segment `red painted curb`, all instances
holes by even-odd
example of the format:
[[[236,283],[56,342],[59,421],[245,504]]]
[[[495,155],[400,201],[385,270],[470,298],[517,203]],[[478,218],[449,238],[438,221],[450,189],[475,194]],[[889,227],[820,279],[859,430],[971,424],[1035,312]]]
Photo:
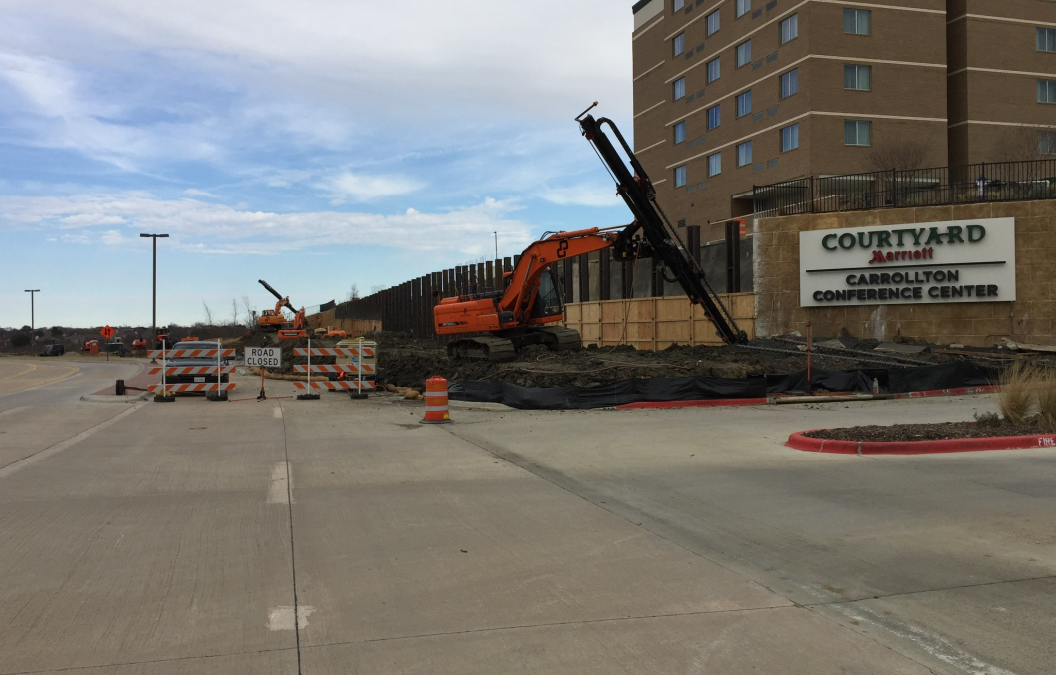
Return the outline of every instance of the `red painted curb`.
[[[905,442],[864,442],[827,440],[807,437],[804,432],[791,434],[785,446],[802,451],[835,454],[886,455],[911,455],[1038,448],[1056,448],[1056,435],[1041,435]]]
[[[987,385],[989,386],[972,387],[904,393],[895,395],[897,399],[943,396],[972,395],[977,394],[994,393],[1000,391],[1000,386],[996,385]]]
[[[744,399],[723,399],[656,402],[640,402],[617,405],[616,410],[643,409],[666,409],[689,408],[718,407],[764,405],[768,403],[768,398],[746,398]]]

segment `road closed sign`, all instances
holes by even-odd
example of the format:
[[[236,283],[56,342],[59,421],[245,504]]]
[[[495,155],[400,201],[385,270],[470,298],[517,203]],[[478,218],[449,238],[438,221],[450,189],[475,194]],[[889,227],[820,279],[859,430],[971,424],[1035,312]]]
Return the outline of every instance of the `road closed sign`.
[[[281,367],[281,348],[277,347],[247,347],[245,351],[245,366],[256,367],[276,368]]]

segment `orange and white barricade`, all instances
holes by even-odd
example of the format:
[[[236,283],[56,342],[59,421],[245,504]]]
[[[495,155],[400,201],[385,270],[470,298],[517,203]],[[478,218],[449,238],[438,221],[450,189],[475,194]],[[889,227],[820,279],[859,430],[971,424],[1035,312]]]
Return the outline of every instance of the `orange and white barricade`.
[[[148,375],[162,374],[162,383],[148,386],[147,390],[156,394],[155,400],[170,400],[173,393],[188,393],[197,392],[216,393],[210,400],[226,400],[227,392],[235,389],[235,383],[225,383],[220,381],[222,375],[228,375],[235,372],[235,367],[221,365],[221,359],[235,356],[235,349],[166,349],[163,341],[163,350],[149,350],[148,356],[153,359],[162,359],[162,365],[148,369]],[[169,364],[169,360],[179,358],[216,358],[216,365],[202,366],[178,366]],[[169,376],[193,376],[196,382],[171,384],[167,381]]]
[[[425,397],[426,407],[425,417],[419,422],[427,424],[442,424],[451,422],[448,405],[448,381],[440,376],[435,376],[426,381]]]
[[[294,357],[308,357],[308,364],[294,364],[293,369],[294,373],[308,374],[308,382],[294,382],[294,386],[300,390],[349,391],[353,398],[365,397],[366,393],[375,389],[375,381],[377,372],[376,359],[377,351],[376,344],[358,340],[355,347],[321,348],[294,348]],[[334,365],[311,365],[312,357],[336,357],[339,363]],[[337,374],[339,379],[313,382],[310,376],[315,373],[328,375]]]

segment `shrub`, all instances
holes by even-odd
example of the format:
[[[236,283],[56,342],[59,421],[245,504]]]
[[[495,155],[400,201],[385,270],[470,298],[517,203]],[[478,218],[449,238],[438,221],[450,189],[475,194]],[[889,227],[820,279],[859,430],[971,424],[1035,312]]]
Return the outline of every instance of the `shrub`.
[[[1039,420],[1043,428],[1049,432],[1056,432],[1056,372],[1049,370],[1043,372],[1039,378],[1036,390],[1037,407],[1039,414]]]
[[[997,399],[998,406],[1002,415],[1008,422],[1018,425],[1024,424],[1031,416],[1034,409],[1035,390],[1040,376],[1038,369],[1032,364],[1021,361],[1017,361],[1003,372],[1000,378],[1001,391]]]
[[[975,413],[974,417],[977,423],[982,426],[999,426],[1002,422],[1002,418],[997,413],[991,412],[987,412],[983,413]]]

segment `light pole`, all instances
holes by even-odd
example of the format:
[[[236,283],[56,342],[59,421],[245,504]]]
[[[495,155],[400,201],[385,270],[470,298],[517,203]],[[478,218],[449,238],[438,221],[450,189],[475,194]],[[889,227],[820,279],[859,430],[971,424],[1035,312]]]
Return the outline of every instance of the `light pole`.
[[[35,293],[40,291],[40,289],[26,289],[25,292],[31,293],[31,337],[35,330]]]
[[[152,302],[152,343],[151,348],[156,348],[153,343],[156,342],[157,336],[156,307],[156,293],[157,277],[156,273],[157,267],[157,238],[168,238],[170,234],[155,234],[141,233],[140,238],[152,238],[153,244],[153,279]]]
[[[497,231],[493,231],[493,233],[495,240],[495,259],[498,260],[499,258],[498,254],[497,237]]]

